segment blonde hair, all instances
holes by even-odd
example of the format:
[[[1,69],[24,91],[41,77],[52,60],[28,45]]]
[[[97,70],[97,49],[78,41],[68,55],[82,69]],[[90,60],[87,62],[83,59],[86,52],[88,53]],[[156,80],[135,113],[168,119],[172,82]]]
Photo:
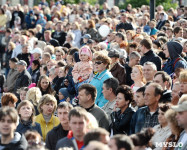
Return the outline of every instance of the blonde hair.
[[[89,119],[88,125],[88,129],[94,129],[99,127],[98,124],[97,120],[96,119],[92,114],[88,112],[88,121]]]
[[[11,50],[15,49],[16,46],[14,42],[9,42],[8,46],[9,44],[11,46]]]
[[[182,82],[187,82],[187,71],[185,70],[186,71],[182,71],[179,76],[179,81]]]
[[[49,102],[53,102],[55,105],[53,112],[53,114],[57,107],[57,101],[55,97],[49,94],[46,94],[42,96],[40,100],[38,105],[38,109],[39,113],[42,113],[43,111],[41,108],[41,106]]]
[[[132,67],[135,68],[135,67],[139,70],[140,74],[142,77],[141,79],[143,83],[146,83],[146,81],[143,75],[143,66],[139,65],[136,65]]]
[[[31,101],[33,104],[33,105],[37,106],[41,97],[42,97],[42,94],[39,88],[37,87],[33,87],[31,88],[27,91],[26,98],[26,99]]]

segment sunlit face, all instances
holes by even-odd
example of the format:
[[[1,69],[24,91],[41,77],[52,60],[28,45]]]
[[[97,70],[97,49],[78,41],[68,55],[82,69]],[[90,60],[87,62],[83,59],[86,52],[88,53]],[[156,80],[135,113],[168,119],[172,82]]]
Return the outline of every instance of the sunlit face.
[[[21,90],[20,93],[20,98],[21,102],[22,100],[26,100],[26,95],[27,91]]]
[[[180,91],[181,87],[180,89],[180,84],[174,84],[173,86],[171,96],[172,94],[172,99],[179,99],[180,98],[179,95]]]
[[[42,112],[43,114],[49,116],[50,114],[51,116],[54,111],[55,106],[54,102],[50,101],[46,103],[41,106]]]
[[[147,86],[145,91],[144,94],[145,105],[150,106],[151,106],[157,103],[158,102],[155,96],[155,88],[152,86]]]
[[[59,70],[58,74],[59,78],[64,77],[65,77],[65,68],[63,67],[64,68],[59,68]]]
[[[21,117],[21,119],[26,120],[24,119],[29,120],[31,116],[33,113],[32,107],[28,105],[25,105],[21,107],[19,111],[19,113]]]
[[[106,86],[106,84],[103,84],[103,89],[102,93],[103,93],[105,99],[109,99],[110,94],[111,92],[110,91]]]
[[[100,73],[105,70],[107,65],[102,62],[103,61],[96,60],[94,63],[95,68],[94,68],[96,72],[99,72]]]
[[[56,52],[56,61],[62,60],[63,58],[63,54],[62,56],[61,52]]]
[[[187,116],[187,111],[182,111],[184,112],[178,112],[176,116],[177,121],[179,126],[182,128],[187,129],[187,118],[186,120]]]
[[[183,30],[180,30],[179,32],[175,34],[175,37],[183,37]]]
[[[42,90],[44,90],[44,91],[48,88],[49,84],[49,81],[47,79],[43,78],[41,81],[41,84],[40,82]]]
[[[84,106],[84,102],[85,104],[89,99],[88,95],[86,95],[86,90],[84,89],[80,91],[79,91],[78,95],[79,103],[80,106]]]
[[[138,107],[141,107],[145,105],[144,98],[144,96],[142,92],[136,92],[135,96],[135,100],[137,104]]]
[[[63,107],[65,108],[58,108],[57,111],[58,117],[62,125],[66,125],[69,124],[69,117],[68,119],[69,111],[70,111],[69,108]]]
[[[164,115],[165,113],[159,109],[159,110],[158,114],[159,112],[158,116],[158,120],[161,125],[161,126],[167,124],[167,121]]]
[[[80,60],[83,61],[88,61],[89,60],[89,56],[84,54],[80,54]]]
[[[159,74],[155,76],[153,80],[153,82],[160,84],[165,91],[166,86],[166,82],[163,82],[163,79],[161,74]]]
[[[131,79],[134,80],[141,80],[142,78],[142,76],[139,69],[137,67],[133,67],[131,75]]]
[[[148,81],[152,81],[154,77],[155,72],[156,74],[156,69],[155,71],[151,65],[144,65],[143,68],[143,75],[147,82]]]
[[[183,94],[187,94],[187,82],[180,82],[180,90]]]
[[[16,65],[14,62],[10,61],[9,62],[9,66],[12,70],[13,69],[17,66]]]

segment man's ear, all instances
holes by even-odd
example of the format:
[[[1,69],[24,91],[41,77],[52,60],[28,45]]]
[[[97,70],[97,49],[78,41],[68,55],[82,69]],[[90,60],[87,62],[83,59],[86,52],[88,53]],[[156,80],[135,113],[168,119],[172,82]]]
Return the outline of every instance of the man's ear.
[[[161,97],[161,95],[157,95],[156,98],[156,99],[158,103]]]

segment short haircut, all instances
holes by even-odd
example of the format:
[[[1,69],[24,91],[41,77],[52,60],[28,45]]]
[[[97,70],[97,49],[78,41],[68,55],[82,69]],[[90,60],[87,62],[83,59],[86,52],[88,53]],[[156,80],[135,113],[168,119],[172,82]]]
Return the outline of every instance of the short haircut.
[[[119,81],[115,78],[110,78],[106,80],[103,82],[103,85],[104,83],[107,89],[112,88],[112,91],[115,95],[116,93],[116,89],[117,89],[119,85]]]
[[[85,83],[87,84],[83,84],[79,87],[78,91],[80,92],[80,91],[85,89],[85,94],[88,95],[90,94],[92,98],[93,101],[95,101],[97,94],[97,90],[93,85],[89,84]]]
[[[133,92],[131,87],[130,89],[130,87],[126,85],[121,85],[123,86],[119,86],[116,91],[116,95],[118,95],[118,93],[120,93],[124,94],[125,101],[128,101],[129,99],[129,104],[132,102],[133,98]]]
[[[151,39],[150,39],[146,38],[148,39],[143,39],[140,43],[140,44],[148,49],[151,49],[152,47],[152,43]]]
[[[111,61],[111,60],[108,56],[104,55],[106,54],[98,53],[98,56],[96,56],[95,60],[98,60],[103,62],[103,64],[107,64],[106,69],[110,69],[109,68]]]
[[[87,146],[88,145],[90,141],[101,141],[102,139],[101,140],[101,135],[104,135],[109,136],[109,133],[106,129],[102,128],[98,127],[100,128],[97,128],[89,130],[88,134],[87,132],[86,135],[84,137],[84,145]]]
[[[138,89],[137,89],[136,93],[142,93],[144,96],[144,94],[146,87],[144,86],[142,87],[141,87]]]
[[[170,107],[168,104],[160,104],[159,107],[160,110],[165,113]]]
[[[146,88],[150,87],[148,86],[153,86],[155,88],[154,95],[154,96],[158,96],[158,95],[162,96],[163,94],[163,89],[160,84],[156,83],[153,83],[153,82],[149,84]]]
[[[0,121],[4,119],[4,117],[9,116],[10,117],[12,122],[17,124],[18,122],[18,114],[15,108],[9,107],[3,107],[1,108],[0,109]]]
[[[117,36],[123,40],[125,40],[125,37],[123,33],[118,32],[117,34],[116,32],[116,36]]]
[[[72,109],[69,113],[69,120],[71,120],[71,117],[78,117],[78,118],[82,117],[87,121],[89,121],[88,113],[84,108],[80,107],[76,107]]]
[[[170,77],[166,72],[162,71],[157,71],[154,76],[154,79],[157,75],[161,75],[163,83],[164,82],[167,82],[165,81],[169,82],[169,79]]]
[[[184,30],[183,29],[182,27],[177,27],[179,26],[175,27],[173,31],[174,35],[178,33],[179,33],[180,30]]]
[[[58,111],[58,109],[67,108],[70,110],[74,109],[73,108],[73,106],[68,102],[62,102],[58,104],[57,109]]]
[[[14,63],[17,63],[19,61],[18,58],[14,57],[15,58],[11,58],[10,61]]]
[[[182,82],[187,82],[187,71],[185,70],[186,71],[182,71],[179,76],[179,81]]]
[[[18,100],[18,99],[15,94],[11,93],[6,93],[2,96],[1,100],[1,104],[4,108],[4,106],[8,106],[9,105],[9,101],[10,102],[13,104],[17,102]]]
[[[114,135],[111,139],[114,139],[118,150],[124,148],[127,150],[133,150],[134,148],[134,146],[132,140],[130,139],[131,138],[125,135],[119,134],[118,135]]]
[[[152,62],[147,61],[147,62],[144,63],[143,66],[148,65],[152,66],[153,70],[157,71],[157,69],[156,65]]]
[[[38,65],[38,69],[40,67],[40,63],[39,60],[34,60],[31,62],[35,65]]]
[[[130,59],[141,58],[141,56],[138,52],[134,51],[130,53],[129,58]]]

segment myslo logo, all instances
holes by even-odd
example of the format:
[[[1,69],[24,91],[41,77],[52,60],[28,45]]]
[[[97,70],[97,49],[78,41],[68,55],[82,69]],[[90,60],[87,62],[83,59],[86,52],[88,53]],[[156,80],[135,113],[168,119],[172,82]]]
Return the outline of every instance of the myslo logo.
[[[182,148],[183,147],[183,143],[179,142],[180,143],[172,142],[158,142],[154,143],[157,144],[154,146],[158,147],[162,147],[160,148],[165,147],[175,147]]]

